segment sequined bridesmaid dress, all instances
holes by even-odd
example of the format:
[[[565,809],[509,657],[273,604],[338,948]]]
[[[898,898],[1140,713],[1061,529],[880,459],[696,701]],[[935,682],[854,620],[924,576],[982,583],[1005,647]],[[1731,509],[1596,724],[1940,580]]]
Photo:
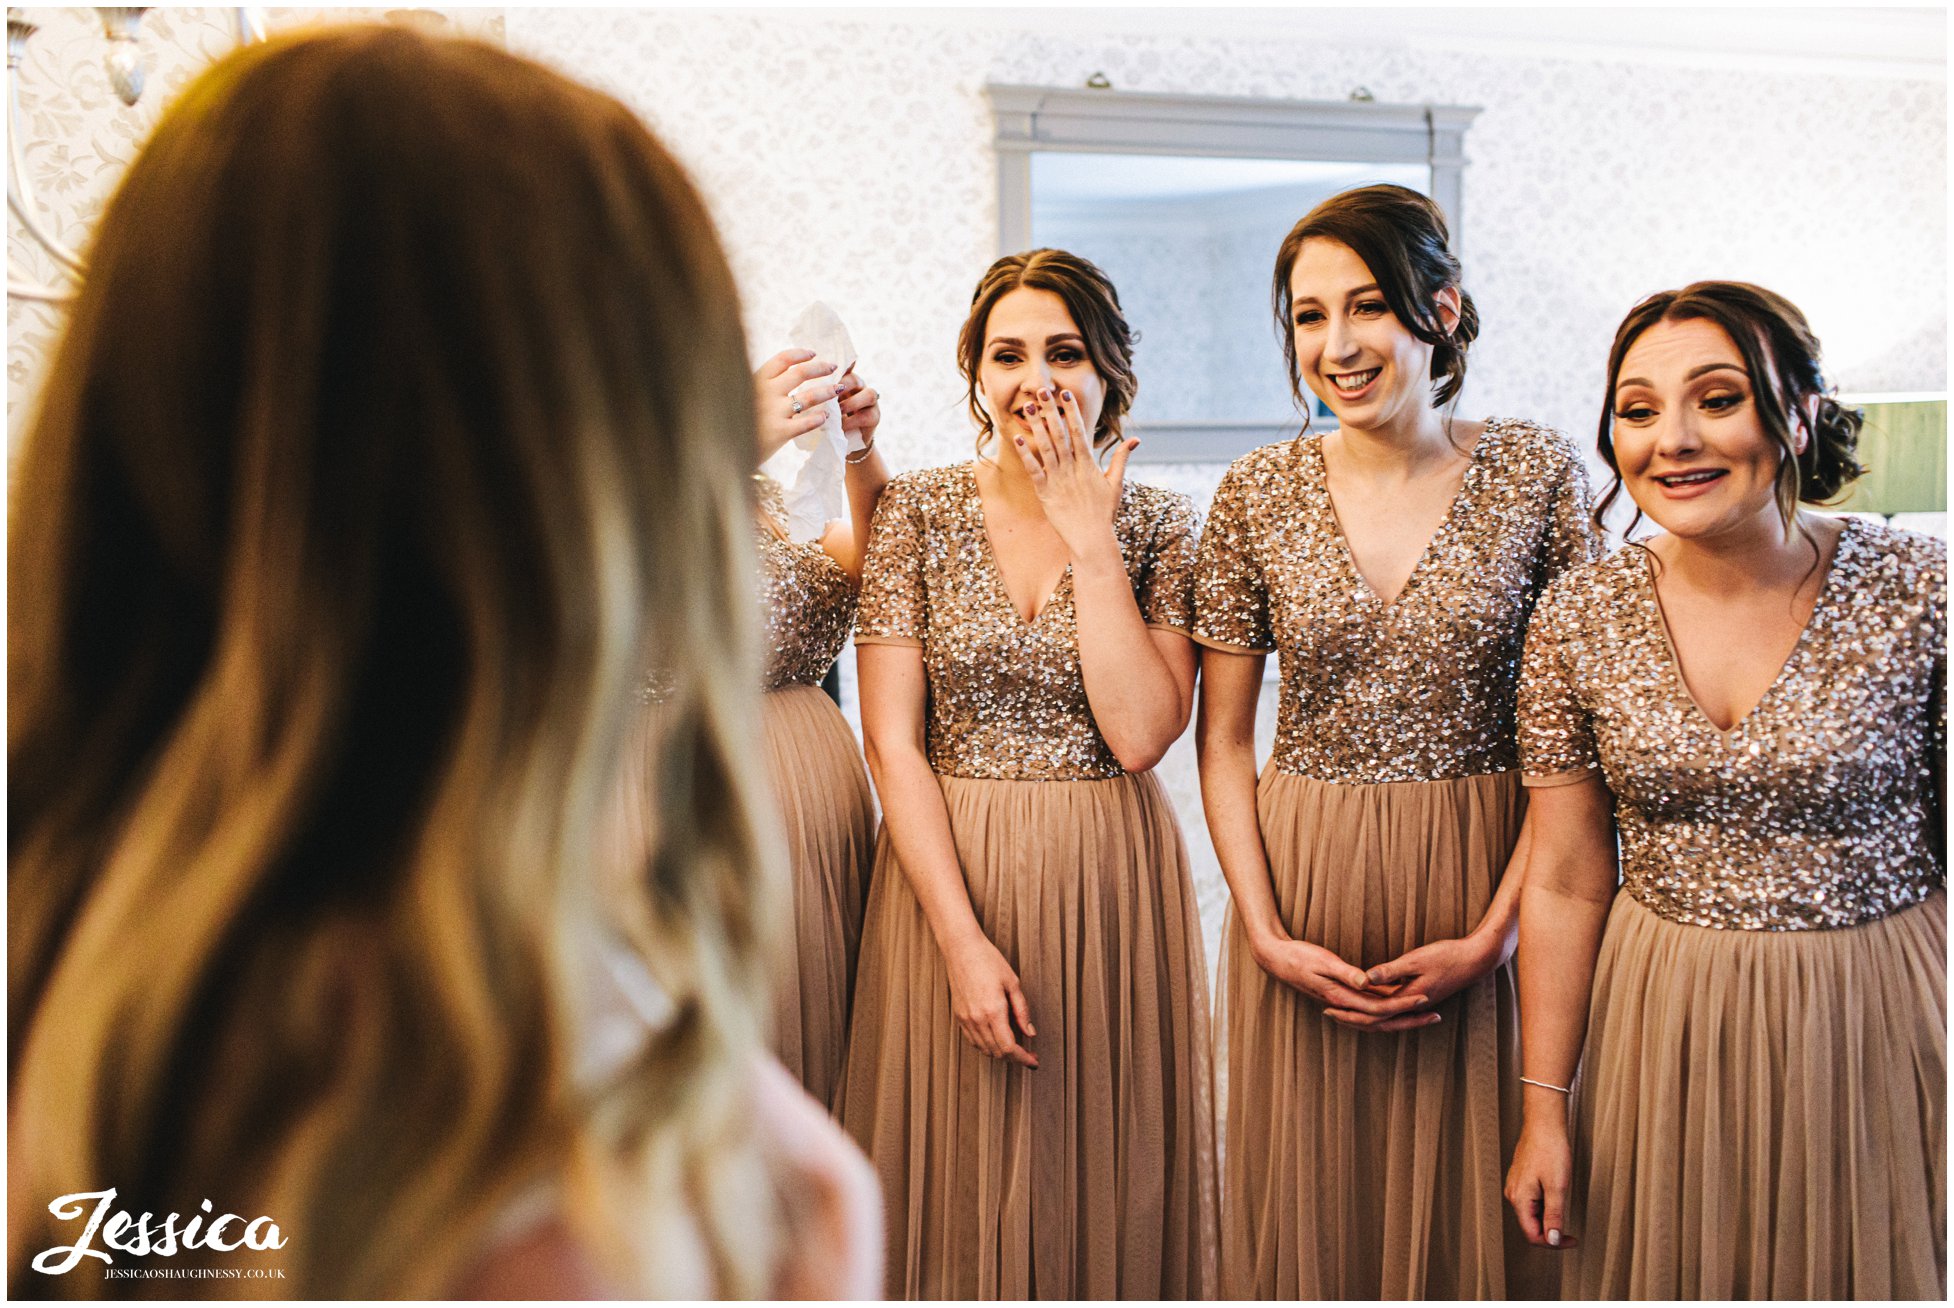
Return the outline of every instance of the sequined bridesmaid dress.
[[[1572,1104],[1576,1171],[1570,1220],[1581,1244],[1565,1254],[1565,1293],[1583,1298],[1945,1298],[1945,547],[1936,540],[1848,519],[1806,629],[1765,697],[1727,732],[1717,729],[1688,694],[1660,611],[1647,551],[1635,546],[1562,579],[1545,597],[1529,638],[1521,701],[1523,757],[1529,786],[1562,784],[1600,773],[1614,796],[1623,870],[1597,962],[1584,1054]]]
[[[1083,688],[1069,569],[1035,620],[1027,624],[1007,597],[989,545],[973,466],[910,473],[891,482],[877,511],[856,642],[920,647],[928,679],[927,742],[973,909],[987,936],[1019,974],[1036,1029],[1037,1070],[990,1058],[968,1043],[954,1021],[946,964],[885,830],[877,848],[840,1116],[879,1171],[887,1209],[890,1298],[1205,1298],[1214,1294],[1215,1182],[1205,963],[1184,843],[1169,801],[1152,773],[1126,774],[1097,732]],[[1151,627],[1187,631],[1196,519],[1186,499],[1128,481],[1114,524],[1142,616]]]
[[[1551,576],[1597,553],[1581,460],[1563,436],[1525,421],[1490,420],[1475,447],[1458,496],[1397,599],[1386,605],[1361,578],[1339,528],[1325,473],[1321,436],[1311,434],[1252,452],[1232,465],[1216,493],[1200,548],[1195,639],[1235,653],[1281,653],[1277,744],[1258,784],[1258,818],[1278,908],[1289,934],[1367,969],[1429,942],[1467,936],[1489,908],[1525,816],[1514,736],[1514,695],[1524,634],[1536,598]],[[1533,1298],[1552,1288],[1554,1267],[1524,1243],[1502,1202],[1504,1167],[1518,1129],[1518,1017],[1510,966],[1441,1003],[1436,1026],[1386,1035],[1347,1029],[1258,965],[1232,908],[1224,933],[1218,1002],[1226,1052],[1221,1272],[1223,1298]]]
[[[837,562],[816,544],[792,542],[763,522],[756,530],[759,594],[765,643],[762,753],[778,812],[792,879],[793,954],[779,967],[773,1029],[773,1049],[814,1098],[831,1108],[839,1087],[863,911],[873,853],[874,808],[861,750],[845,717],[820,685],[850,633],[856,605],[856,586]],[[775,521],[786,520],[778,485],[760,478],[760,499]]]

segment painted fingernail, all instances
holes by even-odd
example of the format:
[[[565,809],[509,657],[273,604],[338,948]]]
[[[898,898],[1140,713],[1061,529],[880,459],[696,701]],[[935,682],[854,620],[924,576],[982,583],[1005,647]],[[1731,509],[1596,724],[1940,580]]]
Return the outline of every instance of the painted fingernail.
[[[1073,394],[1068,390],[1061,392],[1064,402],[1073,403]]]
[[[1561,1232],[1557,1229],[1550,1229],[1547,1234],[1548,1244],[1553,1247],[1560,1247],[1562,1239]]]
[[[1025,444],[1023,437],[1015,437],[1015,443],[1021,447]]]

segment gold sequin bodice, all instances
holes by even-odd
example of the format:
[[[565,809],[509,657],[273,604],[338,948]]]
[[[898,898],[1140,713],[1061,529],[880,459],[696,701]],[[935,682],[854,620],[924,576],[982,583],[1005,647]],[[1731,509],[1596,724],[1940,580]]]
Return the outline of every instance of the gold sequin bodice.
[[[819,685],[846,642],[855,616],[857,589],[843,568],[816,543],[796,543],[780,537],[764,521],[756,528],[756,549],[759,561],[758,588],[765,647],[763,690],[771,691],[794,685]],[[785,521],[785,508],[777,483],[759,478],[760,504],[779,521]]]
[[[1521,700],[1521,741],[1526,775],[1540,785],[1577,779],[1598,765],[1615,799],[1626,889],[1655,914],[1675,922],[1738,930],[1801,930],[1852,926],[1918,903],[1944,881],[1941,793],[1945,735],[1945,546],[1929,537],[1848,519],[1806,628],[1764,699],[1728,731],[1720,731],[1695,704],[1682,679],[1657,602],[1649,552],[1635,545],[1561,580],[1545,596],[1528,642]]]
[[[1283,771],[1339,784],[1425,781],[1487,774],[1516,768],[1515,693],[1526,625],[1540,590],[1562,569],[1597,556],[1584,466],[1566,438],[1534,423],[1493,419],[1476,443],[1458,495],[1397,599],[1387,606],[1361,578],[1339,527],[1326,481],[1321,436],[1311,434],[1254,451],[1233,463],[1217,491],[1200,545],[1194,638],[1219,649],[1249,652],[1279,650],[1281,684],[1273,764]]]
[[[920,646],[928,683],[927,744],[932,768],[940,774],[970,778],[1052,780],[1113,778],[1124,774],[1093,720],[1080,667],[1071,570],[1067,569],[1034,621],[1027,623],[1006,594],[989,541],[972,464],[907,473],[891,482],[878,505],[864,577],[857,643]],[[1127,481],[1113,524],[1142,618],[1149,626],[1185,632],[1192,621],[1191,583],[1198,521],[1187,497]]]

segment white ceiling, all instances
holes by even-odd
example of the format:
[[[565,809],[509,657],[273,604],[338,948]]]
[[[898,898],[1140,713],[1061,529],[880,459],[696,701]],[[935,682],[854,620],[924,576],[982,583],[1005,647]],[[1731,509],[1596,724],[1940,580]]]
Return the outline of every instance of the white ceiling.
[[[1629,7],[1459,5],[1441,8],[1380,3],[1357,7],[1301,4],[1257,7],[1209,7],[1102,1],[1040,9],[883,5],[821,10],[829,17],[844,14],[1021,30],[1060,24],[1074,34],[1083,28],[1108,32],[1200,35],[1246,39],[1329,39],[1426,49],[1751,68],[1801,69],[1839,74],[1945,78],[1947,17],[1945,6],[1871,7],[1774,5],[1702,7],[1676,4]]]

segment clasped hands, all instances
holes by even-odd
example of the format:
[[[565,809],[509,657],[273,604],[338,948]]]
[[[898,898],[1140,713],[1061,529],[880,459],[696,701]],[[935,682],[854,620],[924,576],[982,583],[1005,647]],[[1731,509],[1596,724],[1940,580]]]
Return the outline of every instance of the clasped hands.
[[[1253,946],[1257,963],[1272,976],[1323,1006],[1326,1016],[1350,1028],[1380,1033],[1410,1030],[1439,1023],[1441,1015],[1432,1010],[1437,1004],[1484,978],[1502,962],[1499,944],[1476,932],[1464,938],[1435,941],[1413,949],[1395,959],[1365,971],[1355,967],[1327,948],[1284,937],[1264,940]]]

